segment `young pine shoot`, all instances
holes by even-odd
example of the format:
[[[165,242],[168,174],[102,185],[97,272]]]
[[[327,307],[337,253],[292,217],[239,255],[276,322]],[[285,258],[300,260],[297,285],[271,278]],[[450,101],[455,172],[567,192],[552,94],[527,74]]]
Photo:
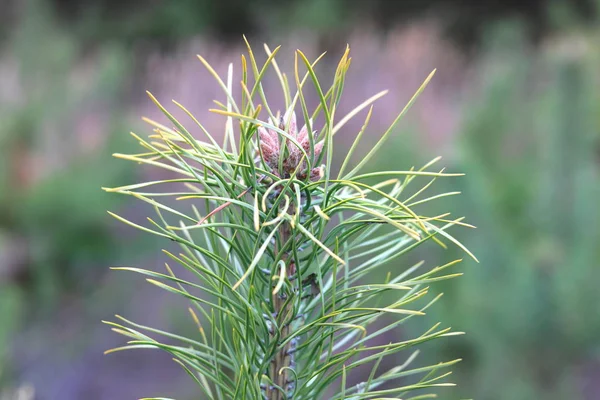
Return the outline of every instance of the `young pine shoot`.
[[[118,318],[119,322],[105,322],[130,340],[125,346],[110,351],[153,347],[170,353],[197,385],[200,397],[213,400],[416,399],[430,398],[437,388],[452,385],[446,382],[449,368],[460,360],[450,360],[427,366],[414,366],[419,343],[461,333],[436,325],[409,339],[401,327],[413,318],[420,318],[439,297],[425,300],[429,283],[461,275],[447,272],[458,260],[424,271],[421,263],[409,267],[399,263],[403,256],[428,240],[444,247],[450,242],[475,257],[447,231],[451,226],[471,226],[447,215],[422,216],[417,209],[425,203],[454,193],[428,195],[424,193],[436,178],[459,175],[431,169],[438,158],[419,169],[365,173],[362,168],[375,156],[433,75],[433,71],[378,141],[352,166],[362,148],[360,139],[368,130],[374,102],[386,93],[377,93],[344,116],[336,115],[350,61],[348,48],[338,63],[331,87],[324,87],[314,70],[321,57],[311,63],[300,50],[296,52],[294,75],[283,74],[274,58],[279,49],[266,49],[266,62],[260,66],[248,44],[248,56],[241,58],[241,81],[234,97],[233,65],[229,66],[227,78],[223,80],[202,57],[197,56],[223,90],[225,100],[210,111],[224,116],[225,130],[221,144],[186,108],[174,101],[174,105],[190,118],[185,123],[177,119],[152,94],[148,95],[169,121],[168,125],[146,119],[154,133],[147,138],[132,134],[144,150],[138,154],[115,154],[119,158],[171,171],[172,179],[145,182],[104,190],[130,195],[153,206],[156,214],[143,226],[111,213],[117,219],[139,229],[177,243],[181,251],[163,250],[171,261],[163,273],[137,268],[116,268],[146,275],[148,282],[190,301],[190,320],[200,331],[193,337],[185,337]],[[363,110],[367,114],[360,131],[335,174],[333,163],[335,135]],[[281,84],[284,104],[270,104],[262,83],[267,72],[273,71]],[[314,110],[308,108],[304,93],[313,89],[320,100]],[[425,185],[415,186],[423,178]]]

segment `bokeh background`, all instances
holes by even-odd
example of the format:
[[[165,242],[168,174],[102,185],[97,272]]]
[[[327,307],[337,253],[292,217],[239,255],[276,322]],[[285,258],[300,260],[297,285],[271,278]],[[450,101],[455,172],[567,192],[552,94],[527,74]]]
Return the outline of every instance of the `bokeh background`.
[[[242,33],[259,49],[262,42],[284,46],[280,54],[282,68],[291,71],[294,49],[300,48],[312,57],[328,49],[324,65],[332,67],[348,42],[354,59],[347,81],[344,106],[349,108],[386,87],[391,91],[377,107],[367,144],[375,139],[434,67],[439,68],[436,76],[372,167],[403,170],[442,155],[449,170],[467,172],[467,177],[440,182],[438,190],[461,190],[462,196],[445,199],[441,207],[466,216],[479,229],[454,232],[479,257],[481,264],[467,261],[460,268],[466,275],[436,288],[446,294],[416,330],[439,320],[469,334],[429,345],[422,356],[430,360],[464,357],[452,377],[460,386],[442,394],[444,399],[517,400],[600,400],[600,26],[597,0],[418,0],[218,0],[0,0],[0,400],[114,400],[156,395],[197,400],[191,380],[162,354],[150,351],[103,356],[101,352],[123,341],[99,322],[117,313],[165,328],[189,330],[182,306],[138,277],[109,271],[108,265],[161,266],[160,243],[110,220],[107,209],[141,220],[145,211],[131,201],[100,191],[101,186],[121,185],[140,178],[140,170],[109,156],[133,148],[128,131],[144,132],[139,116],[159,117],[143,93],[149,88],[158,98],[179,100],[215,131],[222,131],[222,120],[205,112],[221,93],[194,56],[199,52],[222,74],[243,50]],[[418,255],[432,264],[455,255],[425,251]],[[342,146],[355,135],[350,124],[347,135],[338,135]]]

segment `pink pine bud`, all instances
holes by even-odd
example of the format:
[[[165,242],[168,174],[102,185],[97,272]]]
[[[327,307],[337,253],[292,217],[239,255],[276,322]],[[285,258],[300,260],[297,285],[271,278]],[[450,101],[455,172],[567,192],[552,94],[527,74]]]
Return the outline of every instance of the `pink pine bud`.
[[[305,125],[298,134],[297,136],[297,140],[305,151],[308,152],[310,147],[310,143],[309,138],[307,132],[307,128]]]
[[[297,134],[297,123],[296,116],[295,112],[288,110],[284,115],[280,121],[280,129],[281,129],[287,132],[291,137],[296,138]],[[289,129],[286,130],[285,128],[288,124],[289,122]]]
[[[322,179],[324,175],[324,167],[322,166],[321,167],[315,168],[314,168],[310,171],[310,175],[309,177],[310,181],[314,182],[318,181]]]
[[[323,149],[324,145],[324,141],[322,140],[314,146],[314,155],[315,161],[319,157]]]
[[[258,130],[260,142],[260,148],[265,162],[270,168],[274,168],[278,165],[279,151],[279,142],[278,138],[277,133],[267,129],[263,127],[259,127]]]

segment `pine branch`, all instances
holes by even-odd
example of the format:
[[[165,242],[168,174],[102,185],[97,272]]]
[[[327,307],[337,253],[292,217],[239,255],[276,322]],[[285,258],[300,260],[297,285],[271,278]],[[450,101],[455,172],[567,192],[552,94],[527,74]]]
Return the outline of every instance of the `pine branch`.
[[[431,74],[377,143],[355,167],[350,166],[372,114],[374,102],[386,93],[378,93],[338,119],[336,112],[350,63],[349,48],[341,58],[330,89],[323,88],[313,68],[322,57],[311,63],[300,51],[296,55],[294,92],[274,59],[279,49],[271,51],[265,46],[267,61],[261,67],[248,44],[248,61],[242,57],[241,100],[233,96],[233,65],[229,67],[227,79],[221,79],[207,61],[198,57],[224,91],[226,101],[212,111],[225,117],[225,136],[221,145],[186,108],[175,102],[207,139],[199,140],[153,96],[149,96],[174,127],[147,120],[155,131],[147,138],[132,134],[144,149],[140,154],[116,154],[120,158],[168,170],[177,178],[139,183],[106,190],[134,197],[153,206],[157,215],[141,226],[111,212],[118,220],[181,245],[180,254],[164,251],[174,264],[192,273],[193,279],[182,279],[167,264],[167,274],[138,268],[118,268],[146,275],[149,283],[191,301],[190,314],[199,331],[197,337],[186,337],[124,320],[107,323],[113,330],[131,339],[125,346],[113,350],[157,348],[170,353],[208,399],[309,400],[322,398],[345,399],[395,398],[408,392],[448,386],[445,370],[458,360],[428,366],[412,367],[417,353],[410,349],[428,341],[459,334],[437,324],[416,337],[389,343],[390,333],[415,317],[419,317],[441,297],[425,302],[430,284],[461,275],[447,272],[457,261],[416,274],[425,263],[402,268],[398,259],[428,241],[446,247],[446,240],[473,256],[448,230],[454,226],[472,227],[447,213],[431,216],[420,215],[422,205],[457,193],[425,194],[436,179],[460,175],[431,171],[438,158],[419,169],[362,173],[363,166],[381,149],[395,126],[431,78]],[[366,120],[344,161],[338,177],[331,176],[335,132],[369,106]],[[262,82],[272,65],[284,92],[285,108],[282,113],[270,106]],[[398,357],[406,351],[413,352],[402,365],[380,373],[383,358]],[[303,95],[309,83],[320,98],[318,106],[309,112]],[[389,266],[396,272],[379,282],[374,274]],[[349,374],[363,376],[361,383],[349,386]],[[295,109],[301,109],[304,123],[300,129]],[[154,186],[170,185],[168,191],[155,191]],[[313,121],[325,120],[321,128]],[[366,183],[383,177],[380,183]],[[412,398],[427,398],[426,393]],[[406,382],[406,376],[418,377]]]

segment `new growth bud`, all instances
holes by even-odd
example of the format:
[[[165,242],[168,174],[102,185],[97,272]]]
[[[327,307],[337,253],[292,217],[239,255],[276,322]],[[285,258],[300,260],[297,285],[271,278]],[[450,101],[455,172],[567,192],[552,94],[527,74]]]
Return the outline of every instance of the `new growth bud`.
[[[287,137],[272,129],[259,126],[258,131],[261,157],[265,164],[270,170],[274,174],[281,177],[288,178],[296,172],[297,178],[302,179],[308,178],[312,181],[319,181],[323,176],[323,167],[315,167],[308,170],[309,164],[317,161],[322,151],[324,145],[324,141],[316,142],[317,136],[316,130],[311,133],[314,145],[314,151],[311,152],[310,145],[311,142],[308,131],[308,126],[304,125],[302,129],[298,132],[297,126],[296,113],[288,111],[283,117],[279,117],[276,124],[269,118],[268,123],[273,126],[277,126],[280,130],[287,133]],[[279,168],[279,157],[283,157],[281,171]]]

